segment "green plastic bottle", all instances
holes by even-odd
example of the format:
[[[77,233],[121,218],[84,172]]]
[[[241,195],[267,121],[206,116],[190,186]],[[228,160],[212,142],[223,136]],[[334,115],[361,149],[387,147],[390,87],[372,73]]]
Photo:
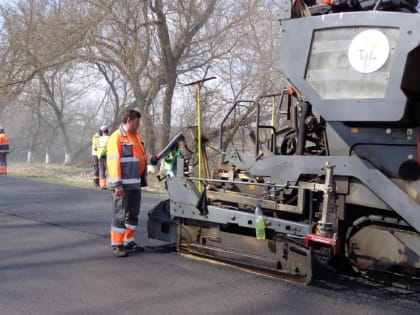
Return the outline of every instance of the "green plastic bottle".
[[[262,210],[259,204],[256,205],[255,214],[255,223],[256,239],[259,240],[263,240],[266,238],[265,233],[265,223]]]

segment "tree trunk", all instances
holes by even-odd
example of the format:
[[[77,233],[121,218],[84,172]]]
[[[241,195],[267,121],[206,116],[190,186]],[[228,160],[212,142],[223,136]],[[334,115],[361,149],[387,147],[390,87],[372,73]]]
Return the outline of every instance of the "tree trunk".
[[[28,151],[27,154],[27,161],[28,165],[30,162],[31,164],[33,160],[32,151]]]
[[[60,125],[59,127],[63,138],[64,150],[64,156],[65,156],[64,160],[64,164],[67,165],[71,164],[72,162],[72,151],[70,141],[65,127],[64,122],[60,121]]]
[[[171,119],[172,99],[174,94],[174,90],[176,85],[176,72],[174,71],[168,76],[168,80],[166,88],[163,102],[162,119],[162,133],[160,137],[160,147],[163,148],[167,145],[170,140],[171,123]]]
[[[135,94],[136,101],[133,107],[137,107],[140,111],[142,116],[141,123],[139,131],[142,136],[145,147],[146,152],[150,154],[156,154],[156,134],[155,130],[156,126],[154,125],[153,116],[150,112],[150,106],[152,102],[156,97],[159,91],[160,85],[159,80],[155,80],[155,82],[151,85],[146,93],[137,91]]]

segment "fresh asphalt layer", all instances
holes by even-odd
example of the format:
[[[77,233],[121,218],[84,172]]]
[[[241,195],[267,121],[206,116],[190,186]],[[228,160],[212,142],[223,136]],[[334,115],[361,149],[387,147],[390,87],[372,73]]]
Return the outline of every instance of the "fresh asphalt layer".
[[[117,258],[112,255],[108,239],[111,209],[111,196],[109,191],[79,188],[2,176],[0,182],[0,314],[10,315],[87,314],[195,314],[379,314],[417,314],[420,307],[420,293],[403,293],[366,282],[349,280],[345,278],[319,279],[309,286],[305,286],[242,271],[234,268],[186,258],[175,253],[169,244],[147,239],[145,224],[148,210],[162,200],[162,196],[144,192],[137,238],[146,246],[146,251],[126,258]]]

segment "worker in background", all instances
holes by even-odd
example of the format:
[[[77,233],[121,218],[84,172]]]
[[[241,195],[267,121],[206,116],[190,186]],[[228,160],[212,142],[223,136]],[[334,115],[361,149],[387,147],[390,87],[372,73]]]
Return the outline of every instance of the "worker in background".
[[[99,188],[99,173],[98,156],[97,152],[98,144],[98,140],[101,135],[102,137],[102,132],[100,129],[92,138],[92,147],[91,151],[93,162],[93,168],[94,180],[93,178],[94,186],[97,188]]]
[[[170,151],[165,160],[165,164],[164,169],[165,167],[166,176],[168,176],[170,178],[176,175],[177,167],[177,159],[182,156],[182,153],[180,148],[176,147],[171,151]]]
[[[8,135],[4,132],[4,128],[0,126],[0,175],[7,175],[7,155],[9,152],[9,140]]]
[[[102,136],[99,137],[98,142],[97,152],[99,171],[99,181],[100,187],[103,191],[107,189],[107,178],[106,180],[107,174],[107,144],[109,137],[109,130],[107,126],[101,126],[100,129]]]
[[[122,122],[120,126],[110,137],[108,141],[107,150],[108,184],[109,188],[113,190],[113,213],[111,227],[111,244],[113,252],[117,257],[123,257],[127,256],[127,252],[144,250],[145,249],[135,242],[135,231],[138,224],[138,216],[140,211],[141,197],[141,187],[146,186],[147,165],[148,155],[145,151],[141,136],[136,130],[139,128],[141,115],[139,111],[130,109],[123,114]],[[149,160],[152,165],[157,165],[157,157],[151,156]]]

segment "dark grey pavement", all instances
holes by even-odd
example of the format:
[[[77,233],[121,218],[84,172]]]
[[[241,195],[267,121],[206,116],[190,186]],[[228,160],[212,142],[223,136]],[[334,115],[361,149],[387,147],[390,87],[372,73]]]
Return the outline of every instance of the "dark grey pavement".
[[[6,315],[93,314],[249,314],[420,314],[420,294],[403,294],[361,281],[355,282],[341,278],[335,280],[319,279],[309,286],[304,286],[245,272],[233,268],[185,258],[171,251],[162,243],[146,239],[145,220],[147,211],[161,199],[158,195],[144,193],[139,234],[141,242],[147,246],[146,252],[133,255],[127,258],[116,258],[112,256],[108,239],[111,201],[109,192],[36,182],[0,176],[0,314]]]

